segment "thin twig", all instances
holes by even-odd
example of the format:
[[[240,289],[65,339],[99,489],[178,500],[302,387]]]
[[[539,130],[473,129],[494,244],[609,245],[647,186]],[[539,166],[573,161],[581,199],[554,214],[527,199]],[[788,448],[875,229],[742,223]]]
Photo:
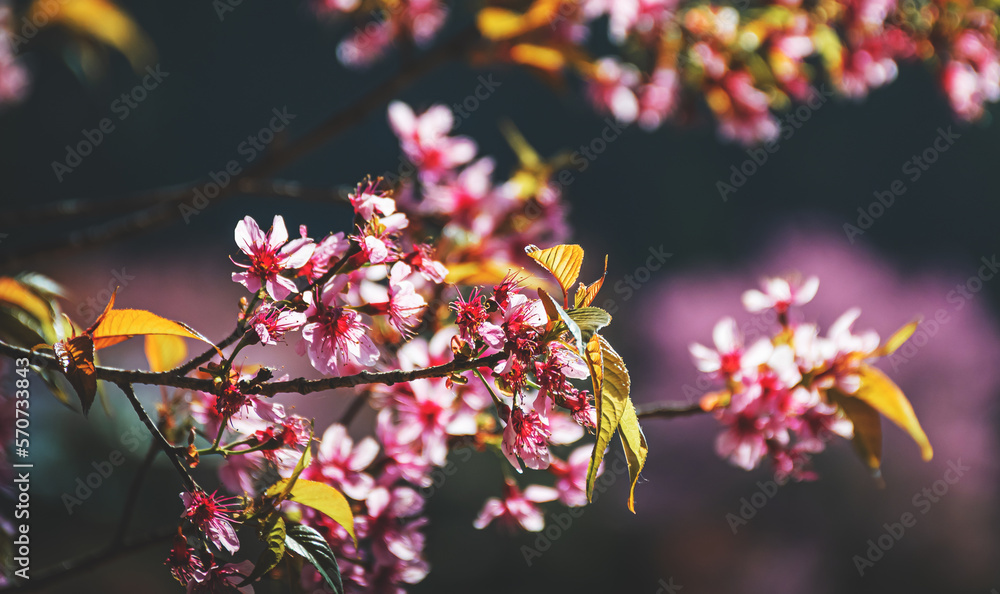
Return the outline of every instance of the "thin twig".
[[[283,393],[296,393],[303,394],[367,384],[378,384],[391,385],[415,380],[448,376],[452,373],[485,367],[493,368],[507,355],[503,352],[474,359],[457,359],[445,364],[409,371],[397,370],[378,372],[363,371],[353,375],[310,379],[300,377],[292,380],[265,382],[248,388],[248,393],[267,396]],[[181,376],[172,371],[162,372],[150,372],[97,366],[95,372],[96,378],[118,384],[139,384],[168,386],[206,392],[214,392],[214,380]],[[14,358],[27,357],[32,365],[59,370],[60,364],[53,355],[35,352],[0,341],[0,354]]]
[[[244,179],[266,179],[361,121],[370,113],[390,101],[404,88],[441,64],[466,53],[480,39],[476,27],[470,27],[447,42],[423,54],[416,60],[404,66],[394,75],[345,108],[332,115],[313,130],[283,146],[275,148],[261,159],[238,175],[211,200],[214,204],[239,192]],[[0,261],[0,268],[14,268],[23,266],[26,261],[76,251],[143,233],[153,228],[161,226],[182,216],[181,205],[194,199],[196,190],[212,180],[205,178],[179,189],[144,191],[142,196],[157,198],[154,204],[146,208],[94,226],[73,232],[67,237],[57,241],[39,244],[12,254]]]
[[[135,394],[130,383],[126,382],[116,382],[119,388],[125,393],[140,419],[146,426],[153,438],[171,461],[181,476],[186,489],[191,492],[201,489],[190,474],[186,465],[178,452],[166,439],[144,409]]]
[[[198,186],[200,179],[171,186],[153,189],[105,200],[93,200],[74,198],[47,203],[5,213],[5,221],[12,226],[17,226],[52,222],[67,218],[76,218],[114,213],[133,212],[159,204],[178,201],[194,186]],[[339,189],[305,186],[299,182],[290,180],[245,178],[240,180],[235,189],[238,193],[263,195],[325,202],[347,202]]]
[[[364,392],[358,395],[352,401],[337,423],[345,427],[348,427],[367,401],[369,396],[369,392]]]
[[[43,590],[57,583],[96,569],[122,556],[140,551],[151,546],[167,541],[176,533],[177,528],[174,526],[169,529],[157,531],[138,539],[132,541],[119,543],[114,542],[104,549],[92,554],[62,562],[55,566],[46,569],[32,576],[30,580],[22,585],[4,588],[3,591],[28,592]]]
[[[208,361],[222,349],[227,347],[239,340],[246,331],[241,322],[231,334],[211,348],[169,372],[181,376],[185,375]]]
[[[117,545],[123,543],[126,535],[130,526],[133,514],[144,479],[156,456],[159,451],[159,447],[155,440],[150,445],[146,455],[131,484],[126,499],[122,516],[113,541],[112,542]]]
[[[697,403],[660,402],[637,406],[636,409],[638,418],[670,418],[693,415],[707,412]]]

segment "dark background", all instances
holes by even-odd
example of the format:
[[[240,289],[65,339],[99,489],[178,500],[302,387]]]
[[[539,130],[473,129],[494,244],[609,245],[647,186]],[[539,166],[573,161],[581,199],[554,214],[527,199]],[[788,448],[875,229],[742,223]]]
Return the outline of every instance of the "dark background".
[[[714,421],[701,418],[645,422],[651,445],[646,484],[638,486],[636,517],[626,511],[624,481],[617,482],[528,568],[519,548],[537,537],[474,530],[470,524],[485,498],[499,493],[497,460],[485,455],[474,458],[430,500],[427,556],[433,571],[413,592],[656,592],[668,579],[692,592],[986,592],[1000,586],[995,439],[981,443],[977,482],[934,510],[861,578],[850,559],[908,509],[913,495],[943,475],[947,457],[924,464],[895,428],[887,428],[887,467],[895,465],[902,480],[878,491],[844,443],[818,457],[819,482],[786,486],[735,536],[724,518],[770,477],[766,469],[746,474],[713,456]],[[902,67],[899,80],[858,104],[833,98],[816,111],[727,202],[715,186],[748,158],[744,148],[720,142],[708,117],[683,128],[669,125],[651,134],[631,127],[565,189],[575,238],[591,255],[609,253],[609,282],[642,265],[650,247],[661,245],[674,255],[651,282],[667,288],[676,276],[758,270],[760,251],[793,230],[842,242],[837,249],[863,250],[898,275],[950,274],[962,280],[976,271],[978,259],[997,252],[995,174],[1000,135],[989,123],[957,125],[931,72],[919,65]],[[265,6],[245,1],[220,22],[210,3],[124,3],[154,41],[167,79],[122,122],[110,111],[112,101],[141,81],[121,56],[111,53],[106,77],[86,85],[58,54],[60,35],[42,32],[26,55],[35,87],[26,102],[0,115],[0,179],[5,180],[3,211],[66,198],[101,199],[201,178],[239,156],[236,145],[266,125],[273,107],[297,115],[288,132],[297,137],[386,78],[398,64],[391,58],[370,71],[349,71],[336,62],[336,45],[345,28],[323,25],[302,4]],[[118,302],[190,322],[212,338],[229,332],[234,304],[243,291],[228,280],[235,222],[247,213],[262,222],[282,213],[291,228],[306,222],[315,235],[346,228],[351,214],[340,206],[241,195],[213,205],[197,216],[100,249],[32,262],[30,267],[66,284],[78,304],[101,291],[123,267],[136,279],[121,291]],[[114,449],[124,449],[119,435],[137,423],[112,388],[114,420],[96,407],[88,421],[52,401],[34,411],[36,471],[33,492],[34,570],[105,545],[142,450],[138,452],[70,517],[59,498]],[[496,125],[503,118],[512,119],[543,156],[591,142],[605,125],[576,91],[558,93],[521,69],[489,69],[502,85],[459,127],[506,171],[515,163]],[[343,186],[396,167],[399,150],[382,108],[278,176],[313,186]],[[642,330],[661,316],[660,288],[622,304],[608,335],[630,363],[639,402],[673,397],[659,380],[664,355]],[[162,565],[166,547],[137,554],[53,591],[175,591]],[[398,97],[417,108],[461,102],[476,88],[479,71],[452,62],[418,81]],[[135,533],[161,526],[178,508],[176,480],[162,459],[143,490]],[[58,182],[50,165],[107,116],[117,127],[77,169]],[[908,191],[853,245],[842,229],[896,179],[904,179]],[[961,137],[918,181],[909,182],[900,167],[950,125]],[[959,387],[945,394],[912,394],[920,416],[920,398],[942,398],[997,433],[996,385],[986,399],[967,404]],[[0,251],[18,250],[93,222],[76,218],[61,225],[8,229]],[[996,335],[997,288],[988,283],[977,300],[978,322]],[[322,418],[334,418],[342,400],[307,398],[299,407]],[[112,365],[141,365],[141,353],[122,347],[105,358]],[[935,418],[921,417],[933,442],[961,446],[961,436],[935,439]],[[447,38],[469,17],[461,11],[438,39]],[[887,325],[897,327],[920,312],[905,311]],[[975,362],[984,373],[996,366],[996,359]],[[964,564],[953,558],[954,543],[962,543]],[[683,304],[673,304],[672,319],[684,319]],[[596,28],[595,43],[604,48],[605,28]],[[700,329],[700,341],[709,341],[711,323]],[[676,368],[688,365],[681,354],[669,363]]]

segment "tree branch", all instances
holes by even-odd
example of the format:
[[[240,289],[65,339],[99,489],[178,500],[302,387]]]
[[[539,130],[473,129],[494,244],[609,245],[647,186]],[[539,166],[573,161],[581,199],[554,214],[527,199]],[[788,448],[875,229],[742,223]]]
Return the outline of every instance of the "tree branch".
[[[122,515],[112,545],[118,545],[123,543],[132,519],[133,514],[144,479],[156,456],[159,451],[158,445],[155,441],[150,444],[148,451],[131,484],[125,502]]]
[[[238,192],[246,179],[266,179],[362,120],[371,112],[387,103],[404,88],[439,65],[464,54],[480,39],[476,27],[470,27],[447,42],[423,54],[416,60],[405,65],[394,75],[347,107],[332,115],[313,130],[284,146],[276,148],[234,178],[228,186],[223,187],[212,202],[218,202]],[[143,200],[152,203],[149,207],[92,227],[79,230],[58,241],[36,245],[12,254],[0,261],[0,268],[16,268],[30,260],[79,250],[139,234],[172,221],[181,216],[180,204],[194,199],[195,190],[211,180],[204,178],[186,186],[149,190],[139,194]],[[68,210],[77,212],[85,208],[76,200]],[[128,202],[130,198],[121,198],[113,203]]]
[[[181,476],[187,490],[191,492],[201,489],[191,476],[186,465],[175,448],[169,443],[143,408],[129,383],[125,382],[115,383],[125,393],[140,419],[146,426],[155,441],[169,458]]]
[[[444,377],[453,373],[486,367],[493,368],[507,356],[503,352],[473,359],[457,359],[445,364],[409,371],[399,370],[376,372],[363,371],[353,375],[310,379],[300,377],[292,380],[267,382],[252,387],[248,393],[267,396],[283,393],[296,393],[303,394],[367,384],[380,384],[389,385],[420,379]],[[215,387],[211,379],[195,378],[178,375],[175,371],[155,372],[122,369],[98,366],[95,374],[98,379],[112,382],[119,385],[139,384],[167,386],[212,393]],[[14,358],[25,357],[34,365],[57,370],[62,370],[54,355],[35,352],[0,341],[0,354]],[[146,415],[143,410],[139,416]],[[138,412],[142,410],[140,404]]]
[[[707,412],[697,403],[660,402],[636,406],[637,417],[641,418],[670,418],[694,415]]]
[[[155,532],[141,538],[128,542],[114,543],[95,553],[66,561],[37,573],[27,582],[22,585],[4,588],[3,591],[26,592],[44,590],[59,582],[72,578],[95,569],[127,554],[134,553],[154,545],[170,540],[177,530],[176,525],[168,529]]]

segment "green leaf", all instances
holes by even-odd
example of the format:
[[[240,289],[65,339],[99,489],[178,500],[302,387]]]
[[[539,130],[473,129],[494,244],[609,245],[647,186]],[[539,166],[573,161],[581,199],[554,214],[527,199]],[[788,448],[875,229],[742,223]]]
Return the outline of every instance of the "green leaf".
[[[335,557],[327,541],[314,529],[306,525],[293,524],[288,527],[285,540],[288,549],[302,557],[314,566],[324,579],[328,586],[337,594],[343,594],[344,592],[340,571]]]
[[[263,527],[261,536],[266,545],[258,559],[253,572],[238,586],[241,587],[257,580],[269,572],[279,564],[285,553],[286,528],[284,519],[275,512]]]
[[[881,371],[873,367],[863,365],[858,369],[861,382],[860,386],[853,396],[871,406],[906,431],[920,447],[923,459],[930,460],[933,456],[933,449],[916,416],[911,405],[899,387]]]
[[[579,328],[581,333],[582,342],[586,343],[590,341],[591,337],[601,329],[609,325],[612,319],[609,313],[602,309],[595,307],[581,307],[566,312],[569,317],[574,321]]]
[[[574,338],[577,350],[581,356],[585,356],[585,342],[583,341],[581,329],[565,309],[561,306],[543,289],[539,288],[538,291],[539,296],[551,321],[560,320],[566,327],[566,328]]]
[[[634,513],[634,493],[639,474],[644,466],[648,451],[648,446],[646,440],[639,424],[637,414],[632,402],[629,398],[626,402],[625,410],[620,420],[619,431],[628,465],[630,480],[630,489],[628,501],[628,509]]]
[[[622,359],[600,334],[595,334],[587,345],[585,357],[594,382],[597,414],[597,439],[587,475],[587,492],[588,500],[592,500],[594,483],[597,477],[597,472],[612,438],[620,423],[629,401],[630,377]]]
[[[345,528],[356,543],[352,510],[346,498],[338,491],[329,485],[315,481],[304,479],[298,479],[290,490],[287,499],[296,503],[310,507],[325,514]],[[268,494],[273,490],[284,489],[292,479],[283,479],[268,489]]]

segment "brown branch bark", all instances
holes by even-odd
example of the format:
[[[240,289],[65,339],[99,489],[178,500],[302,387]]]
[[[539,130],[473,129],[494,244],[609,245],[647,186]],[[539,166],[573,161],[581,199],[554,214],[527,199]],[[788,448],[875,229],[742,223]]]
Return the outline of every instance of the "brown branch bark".
[[[364,371],[353,375],[314,379],[298,378],[290,380],[266,382],[251,389],[250,393],[267,396],[283,393],[294,393],[305,394],[327,390],[369,384],[381,384],[388,385],[420,379],[444,377],[452,373],[484,367],[494,368],[506,355],[502,352],[474,359],[461,359],[435,366],[408,371],[398,370],[375,372]],[[138,384],[167,386],[213,393],[214,386],[212,380],[182,376],[173,371],[163,372],[150,372],[98,366],[96,370],[96,378],[118,384]],[[59,363],[53,355],[35,352],[0,341],[0,354],[14,358],[27,357],[33,365],[59,370]]]
[[[636,410],[638,418],[671,418],[694,415],[707,412],[697,403],[659,402],[636,406]]]

